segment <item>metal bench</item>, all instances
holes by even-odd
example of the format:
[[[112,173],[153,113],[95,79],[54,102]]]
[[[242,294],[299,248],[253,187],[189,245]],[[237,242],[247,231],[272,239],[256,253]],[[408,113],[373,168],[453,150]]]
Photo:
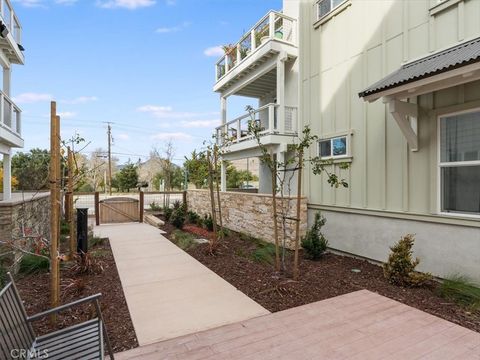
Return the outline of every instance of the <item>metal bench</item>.
[[[103,321],[99,303],[100,294],[93,295],[40,313],[33,316],[27,316],[17,288],[10,273],[8,273],[9,282],[0,292],[0,349],[1,359],[79,359],[104,359],[104,341],[111,359],[114,359],[113,353]],[[36,336],[32,326],[32,322],[80,304],[87,303],[92,302],[96,309],[96,318],[41,336]]]

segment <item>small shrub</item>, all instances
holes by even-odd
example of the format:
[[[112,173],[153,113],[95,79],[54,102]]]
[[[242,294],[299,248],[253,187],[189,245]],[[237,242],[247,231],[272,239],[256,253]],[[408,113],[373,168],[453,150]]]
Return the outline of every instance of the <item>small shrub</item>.
[[[221,228],[218,232],[218,236],[222,238],[226,238],[227,237],[230,235],[230,231],[226,228],[225,227]]]
[[[97,237],[99,236],[95,236],[91,235],[93,236],[89,236],[88,243],[89,248],[93,248],[99,246],[103,246],[105,243],[106,238]]]
[[[173,233],[173,239],[176,245],[182,249],[187,250],[196,245],[196,243],[194,240],[194,236],[188,233],[179,230],[175,230]]]
[[[82,255],[75,255],[75,260],[76,260],[75,264],[71,267],[72,272],[79,274],[99,274],[104,271],[103,262],[97,257],[91,256],[90,252]]]
[[[463,276],[456,275],[449,278],[445,279],[442,283],[439,288],[440,295],[445,298],[470,309],[480,309],[480,287],[468,278]]]
[[[68,283],[64,286],[63,285],[62,294],[62,298],[64,298],[71,294],[77,297],[82,294],[83,291],[85,290],[86,286],[85,280],[83,278],[80,278],[76,279],[69,279]]]
[[[314,223],[311,228],[307,231],[306,236],[302,238],[301,245],[305,251],[305,255],[312,260],[319,260],[327,249],[328,245],[328,241],[321,232],[321,228],[325,225],[327,219],[318,212],[315,215]]]
[[[170,217],[170,221],[172,225],[179,229],[183,228],[183,226],[185,222],[185,213],[183,209],[182,208],[178,208],[174,210],[173,211]]]
[[[166,221],[169,221],[172,214],[174,210],[171,208],[167,206],[164,206],[163,209],[163,214],[165,218]]]
[[[199,220],[201,219],[199,215],[196,212],[192,211],[188,211],[187,214],[187,218],[189,223],[192,224],[198,224]]]
[[[213,219],[211,215],[209,214],[205,214],[203,220],[203,227],[210,231],[213,231]]]
[[[275,255],[275,247],[273,244],[267,243],[261,243],[263,244],[259,244],[257,249],[252,253],[252,257],[254,261],[261,263],[269,264],[273,264],[274,263]]]
[[[69,223],[63,220],[62,219],[60,226],[60,234],[63,235],[69,235],[70,232]]]
[[[173,203],[173,209],[176,210],[181,208],[182,207],[182,203],[178,200],[175,200]]]
[[[150,204],[150,210],[153,211],[158,211],[162,210],[162,207],[154,201],[151,203]]]
[[[48,259],[44,257],[40,256],[30,255],[32,254],[25,254],[21,259],[20,263],[19,272],[25,274],[31,274],[43,272],[48,271],[50,263]]]
[[[413,259],[413,253],[412,249],[415,240],[413,234],[407,234],[398,241],[394,246],[390,247],[391,251],[387,263],[383,264],[384,277],[392,284],[400,286],[422,286],[428,281],[432,279],[432,275],[428,273],[424,273],[416,272],[415,269],[420,262],[419,258]]]

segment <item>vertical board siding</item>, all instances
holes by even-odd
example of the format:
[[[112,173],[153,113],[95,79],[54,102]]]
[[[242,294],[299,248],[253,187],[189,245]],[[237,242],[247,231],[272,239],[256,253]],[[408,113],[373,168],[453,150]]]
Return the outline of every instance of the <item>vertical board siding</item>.
[[[307,177],[309,202],[314,204],[431,214],[436,206],[436,146],[436,116],[426,115],[429,109],[450,106],[480,99],[480,82],[442,91],[419,99],[422,108],[418,124],[420,148],[419,152],[411,152],[400,130],[381,100],[368,104],[358,97],[358,92],[400,67],[403,62],[412,60],[471,37],[480,36],[480,1],[465,0],[433,15],[428,11],[436,3],[429,0],[401,1],[352,0],[350,5],[317,28],[313,26],[316,8],[314,0],[300,3],[300,22],[302,35],[301,58],[307,59],[302,65],[302,80],[301,98],[303,109],[303,123],[311,126],[313,133],[321,137],[352,130],[351,147],[353,159],[349,170],[331,169],[349,183],[349,189],[332,189],[326,182],[326,176],[315,176],[310,171]],[[317,154],[316,145],[310,154]]]

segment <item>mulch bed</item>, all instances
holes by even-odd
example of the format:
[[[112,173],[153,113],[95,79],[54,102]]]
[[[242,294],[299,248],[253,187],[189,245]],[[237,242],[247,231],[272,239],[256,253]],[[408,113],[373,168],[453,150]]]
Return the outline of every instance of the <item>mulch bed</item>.
[[[254,300],[270,311],[275,312],[363,289],[369,290],[432,314],[480,333],[480,311],[471,312],[439,296],[437,292],[438,282],[432,281],[424,288],[407,288],[395,286],[388,283],[384,277],[382,267],[364,260],[330,253],[326,254],[320,261],[312,261],[301,258],[299,269],[301,274],[299,281],[293,281],[289,276],[279,275],[274,271],[273,265],[266,263],[260,263],[254,260],[251,255],[257,248],[257,243],[231,231],[229,236],[223,241],[215,255],[208,254],[208,244],[200,244],[187,250],[188,253]],[[162,228],[167,231],[167,237],[174,229],[169,223]],[[194,234],[198,231],[190,231],[196,226],[190,225],[183,229]],[[288,252],[287,266],[291,265],[292,252]],[[357,269],[361,272],[353,272],[352,269]]]
[[[90,249],[89,253],[95,264],[100,264],[103,270],[96,273],[79,274],[66,264],[61,269],[61,303],[65,304],[84,297],[98,293],[103,293],[100,301],[102,313],[114,352],[124,351],[139,346],[136,337],[111,249],[107,239],[103,243]],[[50,309],[49,288],[49,273],[40,273],[23,276],[19,275],[16,281],[21,297],[25,304],[27,314],[31,315]],[[48,318],[34,323],[34,329],[38,335],[69,326],[95,317],[95,309],[93,305],[84,304],[59,314],[57,326],[51,326]]]

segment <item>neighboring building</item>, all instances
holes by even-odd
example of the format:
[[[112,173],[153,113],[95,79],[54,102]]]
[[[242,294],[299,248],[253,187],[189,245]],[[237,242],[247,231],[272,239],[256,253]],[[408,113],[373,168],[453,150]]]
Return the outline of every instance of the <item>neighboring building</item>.
[[[3,85],[0,94],[0,152],[3,156],[3,195],[2,200],[7,201],[11,199],[11,164],[12,148],[23,148],[24,142],[21,133],[21,111],[10,98],[11,94],[11,73],[13,64],[24,64],[23,48],[21,45],[21,36],[22,28],[13,8],[9,0],[5,0],[0,7],[0,64],[3,69]]]
[[[255,141],[244,135],[250,115],[230,121],[227,116],[227,98],[232,95],[250,96],[259,99],[258,120],[265,129],[263,140],[279,157],[288,156],[287,145],[306,124],[322,139],[311,150],[310,154],[350,163],[349,169],[343,170],[335,164],[331,170],[349,183],[349,188],[331,188],[323,176],[316,176],[307,168],[304,175],[304,192],[308,199],[309,219],[320,209],[327,217],[326,233],[333,249],[385,262],[391,245],[406,233],[416,233],[415,255],[421,259],[420,269],[442,277],[458,273],[480,280],[480,3],[476,0],[319,0],[284,0],[283,13],[271,12],[239,41],[236,52],[222,58],[217,64],[215,91],[220,92],[223,124],[216,133],[226,132],[236,139],[225,156],[227,160],[259,156]],[[260,192],[269,193],[268,173],[260,165]]]

